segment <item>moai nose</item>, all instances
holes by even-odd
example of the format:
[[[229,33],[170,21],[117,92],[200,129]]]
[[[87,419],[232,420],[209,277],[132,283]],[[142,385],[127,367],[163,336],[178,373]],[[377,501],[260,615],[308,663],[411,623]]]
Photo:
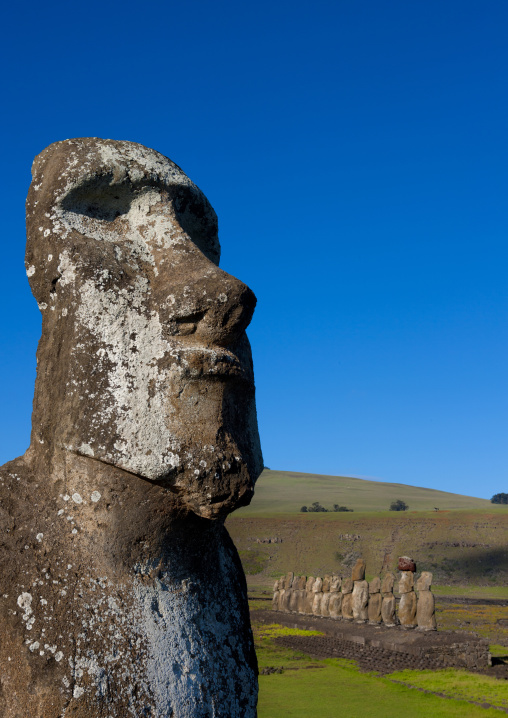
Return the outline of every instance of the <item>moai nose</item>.
[[[161,315],[162,321],[168,326],[171,335],[193,337],[208,345],[214,345],[226,348],[236,343],[250,323],[256,304],[256,298],[253,292],[242,282],[219,268],[196,248],[192,247],[185,252],[180,254],[178,262],[163,266],[154,280],[154,288],[156,299],[164,309]]]

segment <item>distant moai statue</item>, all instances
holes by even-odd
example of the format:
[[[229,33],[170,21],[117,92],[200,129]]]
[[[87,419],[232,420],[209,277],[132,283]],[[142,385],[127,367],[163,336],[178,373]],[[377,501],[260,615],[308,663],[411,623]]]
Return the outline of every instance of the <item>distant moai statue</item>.
[[[329,614],[331,618],[340,618],[342,614],[342,594],[340,590],[342,582],[340,576],[333,576],[330,586],[330,592],[331,594],[328,609],[329,607]]]
[[[214,715],[242,718],[256,716],[257,667],[250,625],[245,580],[238,554],[223,524],[229,512],[250,502],[255,482],[263,467],[256,419],[251,352],[245,331],[257,301],[248,286],[218,268],[220,252],[216,214],[203,194],[172,160],[139,144],[80,137],[53,144],[35,158],[27,201],[26,271],[42,316],[30,446],[25,455],[0,467],[0,572],[3,596],[0,600],[2,686],[0,704],[1,718],[23,718],[168,716],[203,718]]]
[[[406,556],[399,557],[398,567],[401,572],[399,583],[399,592],[401,595],[398,610],[398,617],[401,626],[405,628],[413,628],[417,626],[416,617],[416,595],[414,591],[414,574],[416,570],[416,565],[412,559]]]
[[[389,627],[397,625],[396,606],[396,601],[393,593],[393,589],[395,582],[395,575],[391,572],[387,572],[382,580],[381,589],[382,602],[381,611],[382,620],[383,624]]]
[[[312,587],[313,597],[312,610],[312,614],[316,616],[321,616],[321,604],[323,595],[322,591],[323,581],[320,577],[316,577]]]
[[[330,589],[332,578],[333,577],[327,574],[323,579],[323,585],[322,589],[323,593],[320,609],[322,617],[330,617],[329,607],[330,599],[331,596]]]
[[[305,591],[304,614],[312,614],[313,602],[314,598],[313,587],[315,580],[315,578],[311,576],[312,577],[308,577],[306,584]]]
[[[354,620],[358,622],[365,622],[368,616],[367,607],[369,594],[368,591],[368,583],[365,579],[366,562],[363,558],[359,558],[353,568],[352,573],[353,588],[352,595],[352,603],[351,608]]]
[[[431,591],[432,580],[433,576],[432,573],[424,571],[418,579],[416,583],[416,588],[418,592],[417,607],[416,617],[418,630],[429,631],[437,630],[437,626],[435,614],[435,598]]]
[[[346,620],[353,620],[352,602],[353,582],[351,578],[347,578],[342,581],[342,604],[341,608],[342,614],[342,618]]]
[[[376,576],[369,584],[368,620],[370,624],[377,624],[381,623],[382,619],[381,609],[382,605],[381,584],[380,578]]]

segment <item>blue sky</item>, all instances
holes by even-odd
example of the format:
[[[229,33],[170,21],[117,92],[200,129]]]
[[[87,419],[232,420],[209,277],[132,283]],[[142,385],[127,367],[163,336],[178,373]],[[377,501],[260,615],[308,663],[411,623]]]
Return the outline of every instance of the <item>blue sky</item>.
[[[169,156],[204,190],[219,215],[223,267],[250,285],[259,301],[249,333],[254,351],[260,428],[266,466],[279,469],[364,476],[486,497],[508,489],[507,274],[507,47],[508,5],[504,0],[316,1],[311,4],[297,0],[248,3],[196,0],[158,3],[92,2],[82,5],[62,2],[10,4],[4,15],[2,147],[3,272],[1,284],[0,397],[0,463],[20,454],[27,448],[40,316],[24,275],[24,205],[33,157],[51,142],[75,136],[95,136],[138,141]]]

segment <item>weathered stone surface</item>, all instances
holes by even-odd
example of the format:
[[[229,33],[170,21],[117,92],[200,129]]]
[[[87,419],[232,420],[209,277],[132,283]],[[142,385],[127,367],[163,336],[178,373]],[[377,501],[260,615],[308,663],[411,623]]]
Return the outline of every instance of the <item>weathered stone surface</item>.
[[[418,630],[436,630],[437,626],[435,614],[435,600],[434,596],[430,590],[420,590],[417,601],[417,606],[416,619]]]
[[[333,593],[340,591],[342,581],[340,576],[334,575],[332,578],[330,585],[330,591]]]
[[[410,571],[414,573],[416,570],[416,565],[413,559],[407,556],[401,556],[398,560],[398,571]]]
[[[343,591],[342,596],[342,604],[341,608],[342,612],[342,617],[347,620],[353,620],[352,603],[352,599],[353,595],[352,592],[344,593]]]
[[[301,589],[296,593],[298,593],[297,606],[297,612],[301,614],[305,614],[306,612],[306,603],[307,593],[305,589]]]
[[[294,573],[292,572],[288,572],[285,578],[285,588],[287,589],[291,589],[293,584],[294,577]]]
[[[353,583],[352,579],[349,578],[345,578],[342,582],[342,589],[341,589],[343,594],[347,594],[352,593],[353,589]]]
[[[354,620],[361,622],[365,622],[368,618],[367,606],[369,598],[369,583],[365,580],[360,581],[355,581],[352,594],[352,611]]]
[[[279,610],[279,600],[280,592],[277,590],[278,591],[274,591],[272,601],[272,610],[276,610],[275,611]]]
[[[304,613],[307,614],[312,614],[313,612],[313,606],[314,598],[315,594],[311,591],[307,591],[305,592]]]
[[[398,588],[400,594],[408,593],[414,591],[414,573],[411,571],[403,571],[400,576]]]
[[[379,577],[375,577],[369,584],[369,594],[375,594],[380,592],[381,588],[381,581]]]
[[[342,615],[342,593],[338,592],[331,593],[329,608],[329,614],[331,618],[340,618]]]
[[[417,603],[415,591],[410,592],[404,593],[401,596],[398,609],[398,618],[401,625],[406,628],[414,628],[416,625],[416,617]]]
[[[321,578],[320,577],[316,577],[313,584],[312,588],[312,592],[314,593],[318,593],[322,591],[323,582]]]
[[[314,595],[312,607],[312,611],[313,615],[320,616],[321,616],[321,607],[322,599],[324,594],[321,592],[317,592],[319,593],[314,593]]]
[[[322,596],[321,607],[321,616],[326,617],[330,615],[329,611],[329,607],[330,599],[332,594],[328,591],[329,592],[323,592]]]
[[[373,624],[377,624],[381,623],[382,619],[381,609],[383,600],[380,592],[378,592],[369,595],[368,610],[368,621]]]
[[[393,593],[386,592],[382,594],[382,599],[381,614],[383,623],[387,626],[393,626],[397,625],[396,606],[396,601]]]
[[[307,578],[306,587],[305,585],[306,591],[312,591],[312,589],[315,579],[315,578],[311,576]]]
[[[276,582],[275,580],[273,591],[274,593],[278,591],[279,589],[279,580],[277,580]]]
[[[290,593],[291,593],[288,606],[289,611],[294,612],[298,612],[298,605],[299,591],[296,589],[292,589]]]
[[[395,576],[392,572],[388,572],[384,577],[382,581],[381,588],[381,592],[384,596],[384,594],[392,594],[395,582]]]
[[[358,581],[363,581],[365,578],[366,561],[362,558],[358,558],[355,565],[353,568],[352,573],[352,578],[351,576],[353,582]]]
[[[323,578],[323,583],[322,590],[324,593],[330,591],[330,586],[332,577],[329,575],[325,575]]]
[[[127,718],[144,715],[201,718],[216,715],[254,718],[256,711],[256,662],[249,622],[245,580],[236,551],[222,522],[230,511],[248,503],[263,465],[256,422],[251,354],[245,331],[254,310],[255,297],[245,285],[218,268],[217,216],[202,193],[175,164],[158,153],[133,143],[79,138],[54,144],[36,157],[27,204],[27,275],[43,316],[34,402],[31,444],[25,455],[0,468],[0,570],[3,598],[0,603],[2,685],[0,711],[2,718],[26,717]]]
[[[296,585],[296,589],[299,590],[304,590],[306,587],[306,580],[307,582],[306,576],[299,576]]]
[[[423,571],[421,575],[416,582],[416,589],[419,591],[425,591],[430,590],[432,584],[433,574],[430,572]]]
[[[281,593],[280,610],[285,611],[290,611],[290,607],[291,601],[293,595],[293,591],[290,587],[289,589],[284,589]]]

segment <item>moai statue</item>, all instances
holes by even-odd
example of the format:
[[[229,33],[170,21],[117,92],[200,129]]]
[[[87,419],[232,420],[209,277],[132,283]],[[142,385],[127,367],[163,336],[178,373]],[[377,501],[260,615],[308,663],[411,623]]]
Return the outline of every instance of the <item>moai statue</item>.
[[[383,624],[389,627],[397,626],[396,605],[396,601],[393,593],[393,589],[395,581],[395,577],[392,572],[388,572],[384,577],[381,586],[381,594],[382,598],[381,613]]]
[[[285,592],[285,578],[283,575],[279,580],[278,602],[276,610],[280,611],[284,611],[284,606],[285,598],[284,600]]]
[[[435,614],[435,601],[434,596],[431,591],[432,577],[432,573],[423,571],[416,583],[416,588],[418,592],[416,620],[417,618],[417,630],[429,631],[432,630],[437,630],[437,626]]]
[[[312,587],[313,597],[312,610],[312,614],[316,616],[321,616],[321,603],[323,594],[322,589],[323,582],[320,577],[316,577]]]
[[[366,562],[363,558],[359,558],[356,562],[355,566],[353,567],[352,574],[352,582],[359,581],[363,581],[365,578]]]
[[[289,603],[289,608],[290,612],[299,612],[299,605],[301,594],[301,585],[305,586],[306,580],[306,576],[295,576],[292,582],[292,588],[291,595]]]
[[[312,614],[313,602],[314,598],[313,587],[315,580],[312,576],[307,579],[305,590],[305,607],[304,614]]]
[[[341,587],[342,580],[340,576],[338,575],[333,575],[331,579],[330,586],[330,592],[332,593],[336,593],[340,591]]]
[[[333,577],[329,575],[325,575],[323,578],[323,584],[322,589],[323,593],[329,592],[332,578]]]
[[[255,718],[257,697],[256,662],[250,626],[245,580],[238,555],[223,523],[229,512],[248,503],[263,465],[257,428],[251,353],[245,332],[257,301],[247,286],[218,268],[217,216],[203,194],[175,164],[159,153],[135,143],[87,138],[54,143],[36,158],[27,203],[26,273],[42,314],[31,440],[27,453],[0,468],[1,593],[0,608],[2,684],[0,710],[2,718],[21,718],[169,716],[205,718],[211,715]]]
[[[399,583],[399,592],[401,596],[398,609],[398,616],[400,624],[403,628],[409,629],[416,627],[416,595],[414,591],[414,573],[416,569],[415,563],[408,557],[401,557],[399,560],[399,570],[401,571]]]
[[[274,585],[273,593],[272,606],[272,610],[278,610],[280,593],[279,584],[280,586],[280,582],[281,581],[277,580]]]
[[[379,577],[375,577],[369,584],[368,620],[369,624],[379,624],[382,620],[381,609],[382,605],[381,586],[381,582]]]
[[[321,616],[324,617],[330,617],[329,606],[331,598],[332,595],[330,591],[325,592],[327,593],[323,592],[322,596],[321,607]]]
[[[329,575],[325,575],[323,578],[323,584],[322,588],[323,594],[320,607],[321,613],[320,615],[324,617],[329,617],[330,588],[332,577]]]
[[[341,608],[342,614],[342,618],[349,620],[353,620],[352,603],[353,582],[351,578],[347,578],[342,581],[342,604]]]
[[[292,597],[292,587],[294,576],[293,572],[288,572],[284,580],[285,589],[280,604],[280,610],[286,612],[290,612],[290,604]]]
[[[329,610],[329,614],[331,618],[340,618],[342,615],[342,593],[340,592],[341,584],[341,578],[338,576],[333,576],[330,586],[330,599],[328,608]]]
[[[299,577],[295,576],[292,581],[291,594],[289,602],[288,608],[290,612],[297,612],[299,593],[298,595]]]
[[[365,580],[361,580],[359,581],[354,581],[353,585],[352,600],[352,611],[354,620],[358,623],[363,623],[367,621],[368,617],[369,585],[369,583]]]
[[[307,580],[306,576],[299,576],[297,587],[297,595],[296,610],[298,613],[305,614],[306,589],[306,584]]]

